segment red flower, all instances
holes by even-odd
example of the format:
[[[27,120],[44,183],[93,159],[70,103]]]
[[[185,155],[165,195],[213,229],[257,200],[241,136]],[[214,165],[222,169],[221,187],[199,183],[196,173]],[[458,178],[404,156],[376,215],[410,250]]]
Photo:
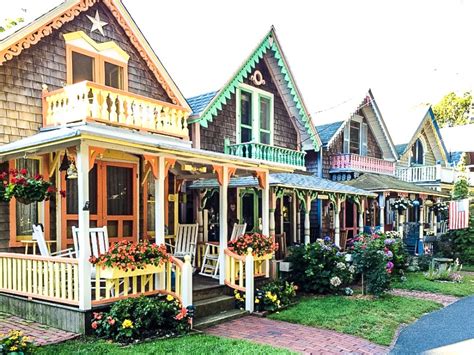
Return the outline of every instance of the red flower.
[[[92,322],[91,326],[93,329],[97,329],[98,328],[98,324],[95,320],[94,322]]]
[[[56,189],[55,188],[54,186],[49,186],[47,189],[47,193],[54,193]]]
[[[43,179],[43,176],[40,174],[36,174],[34,178],[36,181],[39,181]]]
[[[28,170],[26,168],[22,168],[20,171],[20,174],[23,175],[27,175],[28,174]]]
[[[18,170],[16,169],[10,169],[10,173],[12,176],[16,176],[18,174]]]
[[[187,312],[186,308],[181,308],[180,314],[179,312],[174,318],[177,320],[182,320],[185,316],[186,318]]]
[[[108,323],[113,326],[115,323],[116,322],[114,318],[113,320],[113,318],[109,316],[107,319]]]
[[[65,198],[66,196],[66,191],[64,190],[60,190],[59,192],[62,198]]]

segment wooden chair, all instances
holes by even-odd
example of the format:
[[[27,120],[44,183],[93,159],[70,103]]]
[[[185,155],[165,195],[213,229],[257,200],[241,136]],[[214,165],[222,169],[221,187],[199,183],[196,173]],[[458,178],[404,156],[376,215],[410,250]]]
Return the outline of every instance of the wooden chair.
[[[216,278],[218,278],[219,264],[219,250],[220,246],[215,243],[206,243],[206,247],[200,273],[198,274],[205,276]],[[235,223],[233,227],[231,236],[229,241],[234,241],[239,237],[245,234],[247,223],[239,224]]]
[[[90,256],[100,257],[98,256],[107,252],[109,248],[109,241],[107,228],[105,225],[104,227],[90,228],[89,229]],[[72,232],[74,244],[74,250],[78,258],[80,253],[79,244],[79,228],[74,226],[72,228]]]
[[[185,255],[190,255],[192,265],[195,266],[195,258],[197,242],[198,232],[198,224],[178,224],[175,241],[175,244],[173,245],[165,243],[170,249],[173,256],[183,259]]]
[[[71,248],[67,249],[50,253],[46,243],[42,226],[33,224],[33,232],[32,239],[36,241],[41,255],[45,257],[74,257],[75,251]]]

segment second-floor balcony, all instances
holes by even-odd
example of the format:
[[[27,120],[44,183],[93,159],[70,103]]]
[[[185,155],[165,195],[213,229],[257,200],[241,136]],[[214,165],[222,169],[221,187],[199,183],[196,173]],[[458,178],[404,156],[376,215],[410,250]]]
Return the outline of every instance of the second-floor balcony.
[[[349,153],[345,154],[337,154],[330,157],[330,173],[341,172],[351,172],[349,171],[366,172],[391,175],[395,174],[395,163],[381,159]]]
[[[250,142],[235,144],[229,144],[228,139],[225,142],[224,152],[231,155],[248,158],[267,161],[301,168],[305,168],[305,157],[306,153],[303,151],[299,151],[281,147],[259,143]]]
[[[461,172],[452,167],[443,167],[440,165],[432,165],[430,166],[397,167],[396,172],[396,177],[404,181],[416,183],[434,183],[439,182],[452,184],[458,179],[461,174],[467,177],[470,186],[474,186],[474,172]]]
[[[189,138],[187,119],[189,113],[185,108],[172,104],[87,81],[83,81],[51,92],[43,92],[43,126],[59,126],[77,122],[93,121],[121,127],[182,138]]]

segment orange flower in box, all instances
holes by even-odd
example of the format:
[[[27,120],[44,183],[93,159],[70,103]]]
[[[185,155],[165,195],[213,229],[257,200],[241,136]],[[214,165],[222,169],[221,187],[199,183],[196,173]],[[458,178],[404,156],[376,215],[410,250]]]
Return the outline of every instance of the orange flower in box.
[[[272,253],[278,249],[278,244],[275,243],[271,237],[267,237],[261,234],[257,233],[251,234],[246,234],[228,243],[228,247],[232,249],[236,254],[242,255],[246,255],[248,248],[252,248],[252,255],[259,257]]]

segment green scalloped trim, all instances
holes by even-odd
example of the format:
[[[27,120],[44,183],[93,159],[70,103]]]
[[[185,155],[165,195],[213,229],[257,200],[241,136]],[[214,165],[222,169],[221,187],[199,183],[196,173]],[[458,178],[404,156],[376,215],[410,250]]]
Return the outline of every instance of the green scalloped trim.
[[[199,122],[202,127],[208,128],[208,122],[212,122],[214,117],[218,113],[231,97],[231,95],[235,93],[236,89],[251,72],[259,61],[263,58],[264,54],[270,49],[274,52],[274,56],[277,61],[278,65],[290,91],[291,96],[300,115],[303,119],[305,128],[309,134],[314,147],[317,151],[319,149],[318,140],[312,128],[312,123],[303,107],[302,101],[297,91],[293,80],[283,60],[280,50],[275,41],[270,46],[269,39],[274,33],[270,31],[259,46],[237,73],[225,86],[212,101],[211,105],[209,105],[199,118],[188,121],[191,123]]]

